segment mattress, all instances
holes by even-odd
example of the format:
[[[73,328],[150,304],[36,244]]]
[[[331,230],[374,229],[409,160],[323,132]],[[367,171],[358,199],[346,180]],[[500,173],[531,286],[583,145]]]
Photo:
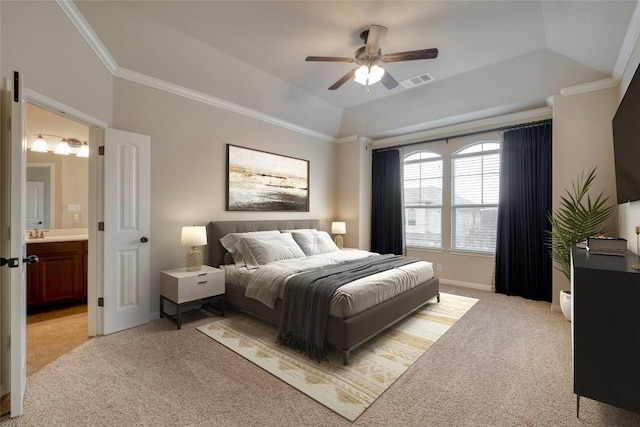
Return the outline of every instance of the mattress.
[[[254,269],[232,265],[220,266],[225,270],[226,282],[244,289],[247,297],[255,299],[273,309],[276,300],[282,298],[287,280],[294,275],[344,261],[376,255],[370,252],[358,250],[345,250],[293,259],[283,260],[267,264]],[[342,318],[348,318],[394,297],[427,281],[433,277],[433,265],[429,262],[416,260],[416,262],[369,276],[349,283],[339,288],[335,293],[331,302],[330,315]]]

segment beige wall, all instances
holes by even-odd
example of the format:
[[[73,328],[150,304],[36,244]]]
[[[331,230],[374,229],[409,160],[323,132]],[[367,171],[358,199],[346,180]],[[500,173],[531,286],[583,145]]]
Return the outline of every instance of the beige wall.
[[[592,194],[604,193],[612,204],[616,204],[612,130],[611,121],[617,107],[617,88],[611,88],[569,96],[555,95],[553,101],[553,210],[559,206],[559,199],[583,171],[588,171],[592,166],[597,166],[597,177],[592,189]],[[553,296],[552,309],[559,310],[559,290],[570,288],[569,281],[558,271],[554,268],[553,279]],[[617,236],[616,214],[614,214],[606,224],[607,235]]]
[[[113,79],[111,75],[56,2],[51,1],[3,2],[2,6],[0,48],[2,55],[2,77],[10,76],[14,70],[22,72],[26,89],[30,89],[107,123],[111,122]]]
[[[371,200],[370,194],[371,168],[371,150],[362,138],[358,138],[354,136],[346,141],[336,144],[335,149],[334,161],[336,170],[334,183],[336,194],[334,214],[334,220],[346,222],[347,233],[344,237],[344,246],[366,250],[370,249],[370,222]]]
[[[186,249],[180,246],[181,226],[193,224],[203,225],[212,220],[299,219],[321,219],[321,228],[327,231],[334,216],[333,161],[334,144],[323,141],[240,115],[116,78],[114,96],[114,118],[113,127],[151,136],[151,312],[157,312],[160,275],[161,270],[184,266]],[[310,161],[310,211],[286,213],[278,212],[229,212],[225,210],[226,198],[226,143],[285,155]]]

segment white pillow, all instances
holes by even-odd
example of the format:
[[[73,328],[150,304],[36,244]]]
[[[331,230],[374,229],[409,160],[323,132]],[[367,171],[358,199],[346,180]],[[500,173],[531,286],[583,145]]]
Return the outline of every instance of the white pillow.
[[[247,268],[252,269],[269,263],[287,259],[302,258],[306,256],[290,234],[281,234],[279,238],[273,238],[265,239],[249,237],[242,239],[241,244],[245,245],[244,252],[244,257]]]
[[[221,238],[220,242],[225,249],[230,253],[237,267],[241,267],[245,266],[244,255],[243,251],[237,251],[239,246],[242,250],[244,247],[237,244],[243,237],[259,237],[280,236],[280,232],[277,230],[268,230],[266,231],[262,231],[238,233],[230,233]]]
[[[340,250],[336,245],[326,231],[305,231],[299,232],[294,230],[291,234],[302,250],[307,256],[321,254]]]

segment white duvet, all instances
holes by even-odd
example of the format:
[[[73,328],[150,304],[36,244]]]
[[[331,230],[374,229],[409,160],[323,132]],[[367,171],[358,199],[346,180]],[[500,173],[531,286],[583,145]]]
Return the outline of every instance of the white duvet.
[[[273,262],[253,270],[233,265],[221,266],[225,271],[226,282],[244,288],[246,296],[257,300],[271,308],[275,307],[276,300],[282,297],[287,280],[294,275],[344,261],[357,259],[372,255],[371,252],[356,250],[344,250],[306,257]],[[433,264],[424,260],[413,263],[369,276],[349,283],[339,288],[333,296],[330,311],[331,316],[347,318],[387,300],[428,280],[433,277]]]

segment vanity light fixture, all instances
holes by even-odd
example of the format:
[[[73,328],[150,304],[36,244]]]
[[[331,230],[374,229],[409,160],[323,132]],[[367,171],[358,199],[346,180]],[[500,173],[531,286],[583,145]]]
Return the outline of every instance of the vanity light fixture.
[[[36,152],[48,152],[49,150],[48,145],[46,141],[41,134],[39,134],[34,141],[33,145],[32,146],[31,151]]]
[[[70,154],[70,146],[67,140],[63,138],[58,144],[54,152],[55,154],[68,155]]]
[[[76,155],[77,157],[88,158],[89,156],[89,146],[87,142],[85,141],[80,148],[77,154]]]
[[[61,139],[54,151],[54,154],[69,155],[75,152],[76,156],[79,157],[85,158],[89,157],[89,146],[87,141],[81,141],[75,138],[68,138],[56,135],[48,134],[38,134],[31,147],[31,151],[36,152],[49,152],[49,145],[43,136],[58,138]]]

